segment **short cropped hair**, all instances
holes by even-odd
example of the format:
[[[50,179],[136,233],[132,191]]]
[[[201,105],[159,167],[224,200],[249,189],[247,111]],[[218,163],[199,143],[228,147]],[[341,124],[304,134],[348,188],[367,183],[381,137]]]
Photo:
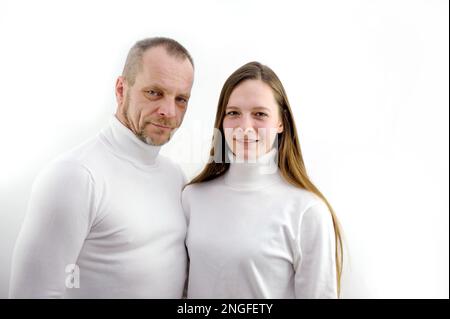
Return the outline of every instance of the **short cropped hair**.
[[[172,56],[177,57],[184,59],[188,59],[194,68],[194,63],[192,58],[190,54],[185,47],[176,41],[172,39],[164,37],[153,37],[141,40],[135,43],[128,53],[122,75],[126,80],[130,86],[134,85],[136,76],[142,68],[142,57],[145,52],[150,49],[156,47],[160,46],[165,48],[168,54]]]

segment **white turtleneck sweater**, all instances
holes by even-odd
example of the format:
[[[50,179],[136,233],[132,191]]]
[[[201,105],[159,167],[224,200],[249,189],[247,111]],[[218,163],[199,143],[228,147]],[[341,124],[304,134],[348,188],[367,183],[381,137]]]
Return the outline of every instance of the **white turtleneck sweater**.
[[[184,182],[184,175],[178,167],[162,156],[157,156],[161,147],[149,146],[139,139],[113,116],[110,124],[95,137],[81,146],[58,158],[40,173],[34,184],[27,214],[15,247],[10,284],[10,298],[181,298],[186,278],[187,260],[185,244],[186,224],[181,205],[181,192]]]
[[[183,192],[182,201],[188,222],[188,233],[186,241],[190,262],[188,288],[188,298],[337,298],[335,258],[335,240],[332,218],[328,208],[324,202],[312,193],[289,184],[282,178],[274,161],[277,151],[273,150],[260,158],[257,163],[231,163],[228,171],[222,176],[211,181],[187,186]]]

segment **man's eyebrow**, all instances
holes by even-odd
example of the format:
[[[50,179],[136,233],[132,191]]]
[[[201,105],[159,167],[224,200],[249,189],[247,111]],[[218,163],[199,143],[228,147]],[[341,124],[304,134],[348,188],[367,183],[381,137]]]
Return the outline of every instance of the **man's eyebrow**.
[[[190,98],[190,94],[188,93],[180,93],[182,94],[178,94],[177,96],[182,97],[186,99],[189,99]]]
[[[155,84],[148,85],[143,88],[143,91],[146,91],[150,89],[154,90],[158,90],[163,92],[166,93],[169,91],[165,89],[164,90],[163,86],[155,83]],[[178,97],[182,97],[188,99],[190,98],[190,94],[188,93],[181,93],[176,95]]]
[[[157,84],[150,84],[152,85],[148,85],[142,88],[144,89],[141,90],[146,91],[147,91],[151,89],[152,90],[157,90],[165,92],[167,91],[163,89],[162,86],[161,86]]]

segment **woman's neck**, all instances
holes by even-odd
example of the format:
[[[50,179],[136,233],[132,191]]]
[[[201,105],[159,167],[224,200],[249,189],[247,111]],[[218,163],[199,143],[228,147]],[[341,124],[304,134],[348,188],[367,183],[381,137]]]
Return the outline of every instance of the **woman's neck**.
[[[281,179],[278,168],[278,152],[275,148],[251,162],[236,159],[236,156],[230,151],[228,151],[228,157],[230,161],[230,167],[224,177],[225,184],[233,188],[246,189],[251,189],[262,188],[271,185],[280,181]]]

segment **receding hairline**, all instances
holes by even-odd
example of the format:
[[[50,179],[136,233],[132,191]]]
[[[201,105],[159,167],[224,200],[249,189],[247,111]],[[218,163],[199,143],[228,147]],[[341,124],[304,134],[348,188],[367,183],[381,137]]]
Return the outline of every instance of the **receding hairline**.
[[[122,75],[130,85],[134,84],[136,76],[142,69],[144,53],[153,48],[161,47],[165,49],[166,53],[170,56],[184,60],[188,60],[194,69],[194,64],[193,59],[188,50],[177,41],[169,38],[161,37],[145,38],[137,42],[130,48],[123,70]]]

